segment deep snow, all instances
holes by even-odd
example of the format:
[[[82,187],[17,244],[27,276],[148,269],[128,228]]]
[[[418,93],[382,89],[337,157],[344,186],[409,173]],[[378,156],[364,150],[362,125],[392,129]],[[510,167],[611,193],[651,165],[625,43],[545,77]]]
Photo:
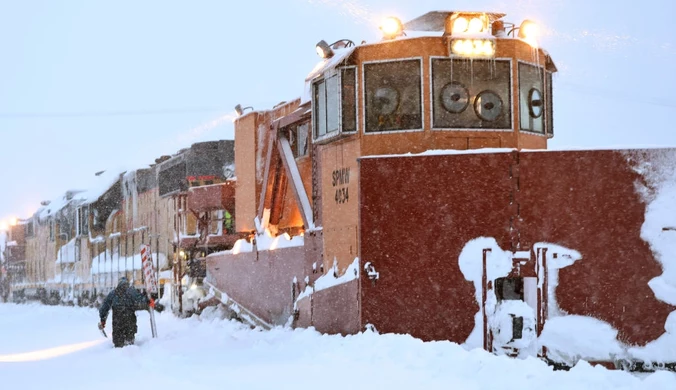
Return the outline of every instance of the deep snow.
[[[465,389],[676,389],[676,374],[667,372],[639,375],[590,366],[584,361],[568,372],[555,371],[537,359],[518,360],[491,355],[481,350],[468,351],[450,342],[424,342],[405,335],[378,335],[370,332],[346,337],[321,335],[310,329],[294,330],[279,328],[268,331],[251,330],[237,322],[217,319],[219,312],[211,311],[200,318],[179,319],[168,313],[157,314],[159,339],[151,339],[147,312],[139,312],[138,345],[120,349],[113,349],[110,339],[104,339],[96,328],[98,316],[96,309],[31,305],[0,304],[0,386],[4,389],[73,389],[99,390],[124,388],[279,389],[315,388],[320,389],[378,389],[382,388]]]

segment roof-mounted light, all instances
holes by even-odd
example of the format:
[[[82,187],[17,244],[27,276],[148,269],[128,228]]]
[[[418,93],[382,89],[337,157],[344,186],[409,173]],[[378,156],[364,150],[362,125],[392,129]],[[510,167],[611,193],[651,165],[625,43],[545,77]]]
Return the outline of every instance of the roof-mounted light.
[[[235,107],[235,111],[236,111],[238,117],[243,115],[243,114],[246,109],[251,109],[253,112],[253,107],[250,106],[246,107],[242,107],[241,104],[237,104]]]
[[[334,52],[329,45],[325,40],[320,40],[316,45],[316,50],[318,55],[322,58],[327,59],[333,57],[334,53]]]
[[[404,35],[403,29],[403,25],[400,19],[396,17],[391,16],[384,19],[380,25],[380,29],[384,35],[384,39],[394,39],[400,36]]]
[[[518,29],[518,37],[522,39],[528,43],[532,46],[537,46],[537,37],[539,30],[538,25],[534,22],[530,20],[524,20]]]
[[[446,33],[451,35],[478,34],[487,32],[489,25],[489,16],[485,13],[480,13],[476,12],[472,13],[465,13],[461,12],[459,13],[453,13],[448,17],[446,29]]]
[[[493,57],[495,54],[495,40],[491,39],[452,39],[450,45],[450,49],[451,55],[466,57]]]

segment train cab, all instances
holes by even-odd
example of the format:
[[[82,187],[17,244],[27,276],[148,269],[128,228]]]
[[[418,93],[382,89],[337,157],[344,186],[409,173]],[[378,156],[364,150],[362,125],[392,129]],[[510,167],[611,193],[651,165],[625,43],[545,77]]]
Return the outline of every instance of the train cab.
[[[357,44],[345,38],[329,44],[323,39],[315,46],[321,60],[305,79],[305,96],[264,111],[252,111],[238,117],[235,122],[237,194],[237,214],[245,217],[237,220],[237,231],[266,232],[272,236],[286,232],[292,236],[308,232],[320,236],[323,267],[344,270],[358,255],[358,201],[359,159],[367,156],[418,153],[434,150],[461,150],[487,148],[546,149],[548,140],[553,136],[552,105],[552,76],[556,68],[549,54],[537,45],[537,25],[528,19],[518,25],[504,20],[505,14],[482,12],[447,12],[433,11],[405,23],[396,18],[387,18],[380,27],[384,37],[378,42]]]

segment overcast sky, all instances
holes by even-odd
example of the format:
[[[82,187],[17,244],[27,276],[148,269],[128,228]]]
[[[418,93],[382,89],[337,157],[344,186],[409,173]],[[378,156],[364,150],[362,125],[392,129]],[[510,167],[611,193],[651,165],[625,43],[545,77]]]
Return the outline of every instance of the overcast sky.
[[[0,0],[0,219],[30,216],[44,199],[52,199],[69,189],[86,187],[96,171],[119,166],[140,167],[196,141],[233,138],[231,118],[237,103],[261,109],[301,96],[304,78],[318,60],[313,46],[322,38],[330,42],[343,38],[373,42],[379,40],[378,23],[384,16],[395,15],[406,21],[432,10],[475,10],[504,12],[508,21],[518,23],[527,18],[541,23],[541,44],[553,57],[560,71],[555,78],[554,111],[556,137],[549,145],[556,148],[644,145],[676,146],[676,65],[675,0],[609,1],[571,0],[425,0],[407,1],[359,0],[251,0],[240,2],[213,0],[187,1]]]

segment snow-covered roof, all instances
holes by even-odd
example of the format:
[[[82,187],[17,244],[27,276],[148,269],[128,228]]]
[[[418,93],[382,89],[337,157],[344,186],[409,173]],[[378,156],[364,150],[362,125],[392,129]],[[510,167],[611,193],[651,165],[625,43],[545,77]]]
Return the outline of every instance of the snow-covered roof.
[[[83,190],[70,190],[61,196],[49,201],[42,203],[46,204],[40,208],[36,213],[35,216],[41,220],[43,220],[49,217],[54,215],[72,202],[77,202],[80,198],[81,193],[82,195]]]
[[[115,170],[106,170],[96,175],[94,180],[92,180],[88,190],[71,190],[60,196],[49,201],[42,202],[46,204],[40,208],[34,215],[41,220],[43,220],[54,215],[72,203],[81,204],[89,204],[94,202],[100,198],[120,177],[121,171]]]
[[[327,70],[331,69],[339,65],[343,61],[347,59],[354,51],[356,48],[354,45],[353,47],[342,49],[334,49],[334,54],[331,58],[325,59],[319,62],[308,75],[305,80],[307,82],[311,81],[318,76],[322,74]]]
[[[126,169],[118,168],[119,169],[107,170],[95,177],[95,180],[92,180],[91,185],[87,191],[82,194],[82,198],[85,204],[90,204],[96,201],[118,181],[123,173],[127,171]]]
[[[340,49],[334,49],[334,56],[328,59],[325,59],[317,63],[310,73],[306,76],[303,92],[301,96],[300,103],[302,105],[310,101],[311,101],[311,84],[313,80],[328,70],[334,68],[340,64],[352,54],[356,48],[354,45],[353,47]]]

